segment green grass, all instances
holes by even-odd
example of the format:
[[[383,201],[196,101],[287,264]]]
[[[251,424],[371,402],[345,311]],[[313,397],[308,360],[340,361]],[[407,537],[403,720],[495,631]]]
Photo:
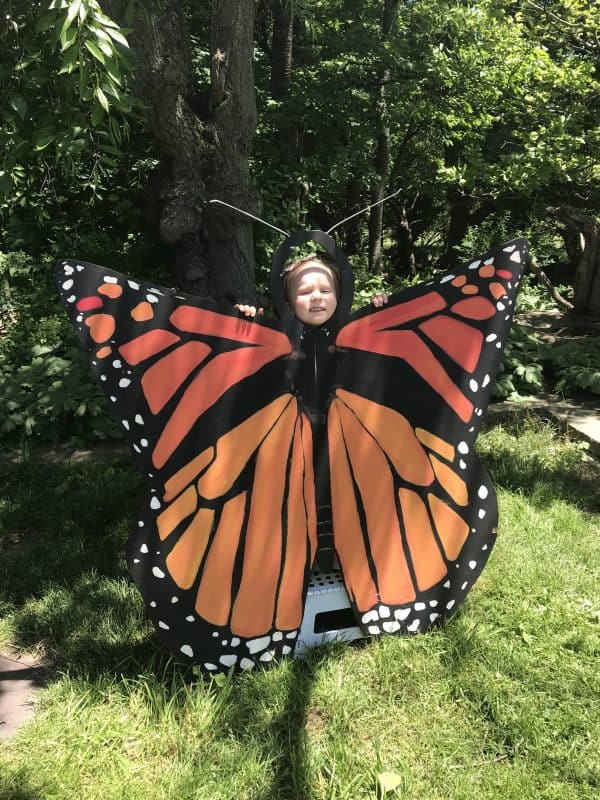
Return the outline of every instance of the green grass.
[[[436,800],[595,800],[600,794],[600,717],[598,713],[600,636],[599,559],[600,465],[550,427],[535,420],[492,427],[480,437],[478,448],[498,486],[501,515],[499,540],[489,564],[460,613],[437,632],[408,639],[385,638],[355,646],[339,645],[315,650],[307,661],[287,662],[268,671],[204,682],[168,658],[144,617],[141,600],[128,579],[121,553],[142,487],[128,463],[39,466],[33,461],[5,470],[0,493],[0,590],[2,614],[0,641],[43,653],[55,664],[50,684],[40,695],[37,716],[0,750],[0,800],[170,799],[335,800],[378,797],[377,775],[394,772],[397,788],[385,797]]]

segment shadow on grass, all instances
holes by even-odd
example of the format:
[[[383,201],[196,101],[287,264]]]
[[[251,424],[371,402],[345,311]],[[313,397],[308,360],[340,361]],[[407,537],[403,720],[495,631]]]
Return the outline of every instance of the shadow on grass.
[[[50,659],[49,680],[61,670],[90,683],[116,675],[134,679],[153,674],[163,688],[164,702],[169,704],[184,683],[189,687],[197,680],[190,668],[175,663],[159,641],[146,615],[141,597],[125,570],[124,547],[142,490],[141,482],[132,467],[123,464],[39,465],[30,462],[10,467],[0,478],[0,542],[0,609],[9,622],[11,643],[21,649],[42,649]],[[332,651],[322,648],[304,661],[295,661],[278,671],[274,679],[285,683],[285,698],[279,689],[281,711],[258,740],[260,709],[269,705],[268,682],[232,679],[231,697],[214,724],[225,726],[239,742],[259,740],[264,761],[273,765],[270,787],[259,797],[263,800],[310,798],[305,762],[306,711],[316,673],[322,660]],[[0,787],[0,800],[32,800],[42,795],[24,777]]]
[[[173,663],[158,641],[146,617],[141,599],[126,572],[123,550],[143,487],[133,468],[122,464],[46,465],[27,463],[12,469],[0,478],[0,541],[9,547],[0,557],[0,611],[9,618],[13,644],[25,648],[43,647],[69,674],[91,680],[116,674],[134,678],[142,674],[154,674],[163,686],[168,701],[171,684],[194,681],[189,669]],[[276,672],[276,682],[286,683],[279,690],[279,713],[267,723],[263,738],[256,735],[261,723],[261,711],[269,701],[268,682],[233,678],[229,698],[214,722],[224,726],[237,742],[260,747],[263,761],[272,765],[270,786],[260,795],[261,800],[306,799],[310,797],[306,757],[307,712],[316,676],[324,660],[335,657],[335,649],[313,652],[306,661],[296,661]],[[497,486],[521,492],[535,507],[545,507],[559,498],[592,512],[600,509],[600,469],[596,463],[582,463],[580,450],[546,437],[553,444],[550,453],[540,443],[543,431],[531,432],[519,421],[503,421],[502,425],[486,429],[478,449]],[[455,629],[455,644],[447,668],[457,674],[468,657],[470,641]],[[14,794],[14,800],[38,797],[33,788],[31,794]],[[518,745],[508,741],[507,752]]]
[[[522,494],[537,508],[546,508],[558,499],[570,503],[587,512],[595,513],[600,511],[600,464],[594,459],[583,460],[585,456],[581,443],[567,442],[552,424],[543,422],[538,418],[525,417],[514,415],[492,425],[487,425],[477,444],[476,449],[489,472],[495,485]]]
[[[44,800],[47,796],[46,787],[42,788],[35,780],[29,771],[24,768],[18,770],[8,778],[4,779],[0,785],[0,800]]]

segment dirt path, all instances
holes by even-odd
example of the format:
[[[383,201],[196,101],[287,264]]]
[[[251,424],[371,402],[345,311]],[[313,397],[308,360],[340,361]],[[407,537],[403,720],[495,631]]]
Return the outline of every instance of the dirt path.
[[[35,691],[45,685],[47,681],[47,668],[31,656],[25,655],[16,656],[8,653],[1,653],[0,658],[0,739],[5,739],[14,735],[19,727],[32,716],[35,710]]]

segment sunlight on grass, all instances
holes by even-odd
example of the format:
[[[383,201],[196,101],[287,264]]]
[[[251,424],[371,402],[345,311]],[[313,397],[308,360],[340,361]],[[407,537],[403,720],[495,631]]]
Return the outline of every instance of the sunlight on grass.
[[[597,712],[600,642],[599,553],[600,468],[579,445],[565,440],[548,425],[533,420],[492,426],[480,437],[479,450],[497,485],[501,518],[499,541],[484,573],[459,614],[440,629],[427,635],[318,648],[304,661],[287,662],[268,671],[204,682],[166,656],[145,618],[143,604],[125,574],[122,552],[140,486],[129,466],[16,468],[6,476],[0,506],[0,538],[13,544],[0,561],[4,641],[46,652],[57,666],[53,681],[41,695],[37,715],[0,754],[0,799],[212,800],[243,798],[255,800],[335,800],[377,797],[377,776],[390,771],[397,786],[387,798],[535,800],[591,800],[600,794],[600,725]]]

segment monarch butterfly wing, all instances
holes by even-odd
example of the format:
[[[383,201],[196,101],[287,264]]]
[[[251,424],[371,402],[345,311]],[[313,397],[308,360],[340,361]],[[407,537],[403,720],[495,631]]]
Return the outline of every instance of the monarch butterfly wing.
[[[150,607],[150,612],[160,634],[171,650],[210,671],[226,668],[251,669],[258,663],[266,664],[294,651],[316,545],[316,520],[310,423],[304,414],[299,414],[295,397],[285,393],[218,438],[214,444],[168,480],[162,500],[155,496],[145,507],[138,521],[139,533],[130,539],[128,550],[131,571]]]
[[[289,338],[271,322],[251,322],[208,309],[195,298],[133,280],[117,272],[84,262],[61,261],[56,266],[62,298],[115,416],[124,429],[137,464],[151,488],[127,547],[128,563],[161,636],[174,652],[214,670],[235,664],[247,669],[259,659],[265,662],[292,649],[314,550],[314,490],[311,429],[289,392],[284,357],[293,350]],[[266,502],[273,489],[273,503]]]
[[[133,280],[117,272],[84,262],[66,260],[57,262],[57,276],[62,300],[87,354],[100,386],[109,401],[109,409],[122,427],[141,474],[161,485],[180,463],[189,461],[186,451],[198,432],[197,423],[201,420],[201,427],[218,430],[228,425],[231,418],[246,415],[254,399],[258,408],[285,388],[285,379],[280,357],[291,352],[290,339],[271,322],[252,322],[240,319],[235,313],[217,313],[192,296]],[[246,386],[260,370],[262,379],[249,385],[265,387],[263,392],[246,391]]]
[[[509,331],[517,292],[529,248],[525,240],[515,240],[495,249],[461,269],[392,297],[385,309],[359,311],[337,336],[338,359],[337,386],[328,419],[334,540],[348,592],[363,631],[367,634],[416,632],[455,612],[485,565],[497,531],[497,504],[494,488],[473,447]]]

